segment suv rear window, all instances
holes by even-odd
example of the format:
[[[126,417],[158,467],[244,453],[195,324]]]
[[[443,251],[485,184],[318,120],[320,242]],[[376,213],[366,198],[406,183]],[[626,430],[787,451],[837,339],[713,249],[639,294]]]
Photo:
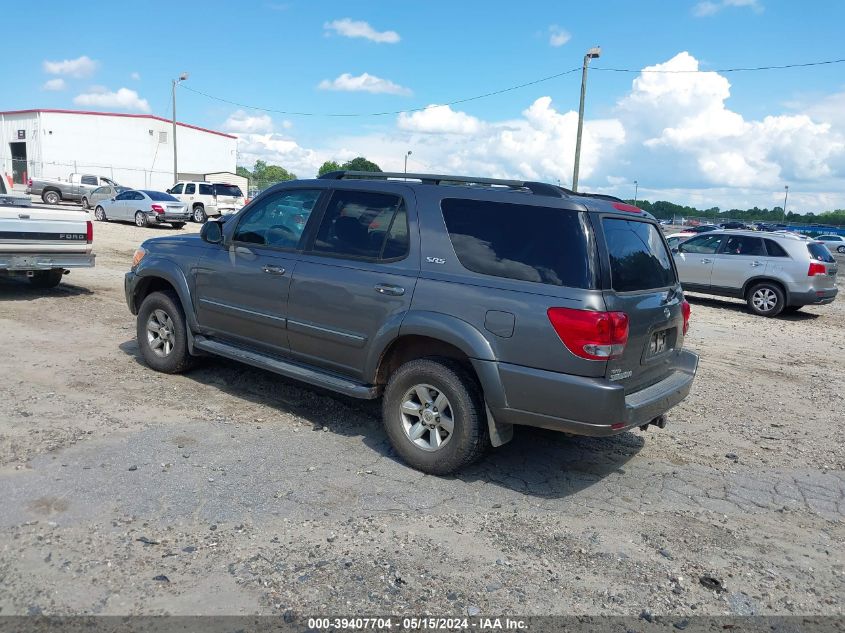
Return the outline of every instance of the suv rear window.
[[[806,245],[812,259],[819,261],[830,263],[836,262],[835,260],[829,251],[823,244],[815,243],[811,243]]]
[[[450,239],[461,264],[471,271],[493,276],[552,285],[587,289],[595,287],[595,269],[589,225],[582,212],[536,206],[462,199],[444,199],[440,205]]]
[[[650,223],[616,218],[604,218],[602,222],[610,260],[612,288],[618,292],[640,291],[667,287],[676,283],[676,279],[670,256],[666,248],[658,228]]]
[[[214,184],[215,195],[222,196],[243,197],[243,193],[238,186],[225,184]]]

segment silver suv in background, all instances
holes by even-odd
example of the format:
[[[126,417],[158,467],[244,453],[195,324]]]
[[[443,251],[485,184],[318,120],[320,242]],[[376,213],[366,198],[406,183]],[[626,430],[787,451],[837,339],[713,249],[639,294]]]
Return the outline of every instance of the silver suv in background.
[[[836,260],[822,243],[793,234],[747,231],[719,230],[697,236],[679,244],[673,250],[675,261],[684,290],[745,299],[750,310],[757,315],[772,317],[785,311],[794,312],[806,305],[817,305],[831,303],[837,295],[836,277],[837,267]]]

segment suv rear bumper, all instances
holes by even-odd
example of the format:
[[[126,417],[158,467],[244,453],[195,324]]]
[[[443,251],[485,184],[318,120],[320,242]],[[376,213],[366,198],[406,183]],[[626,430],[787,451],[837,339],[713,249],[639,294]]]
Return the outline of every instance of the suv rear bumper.
[[[683,349],[677,356],[673,371],[663,380],[644,389],[626,395],[624,387],[603,378],[587,378],[502,363],[478,361],[474,363],[478,371],[481,365],[495,366],[495,373],[490,366],[479,372],[488,403],[497,423],[533,426],[582,435],[599,436],[614,435],[647,423],[660,416],[682,401],[689,394],[698,364],[698,354]],[[499,386],[486,384],[498,378]]]
[[[834,288],[822,290],[813,290],[805,292],[801,292],[789,291],[789,305],[801,306],[806,305],[820,305],[832,303],[837,295],[839,289]]]

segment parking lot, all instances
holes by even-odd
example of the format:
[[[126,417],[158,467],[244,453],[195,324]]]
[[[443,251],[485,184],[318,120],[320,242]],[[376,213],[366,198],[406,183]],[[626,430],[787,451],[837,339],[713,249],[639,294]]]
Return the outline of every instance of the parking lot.
[[[639,614],[641,610],[670,614],[842,614],[845,591],[845,453],[841,430],[845,403],[845,309],[841,300],[770,320],[750,315],[742,301],[693,297],[689,346],[702,356],[692,396],[671,412],[669,427],[604,439],[574,438],[535,429],[517,429],[515,439],[457,477],[437,478],[411,470],[396,459],[379,423],[378,404],[346,399],[224,360],[209,359],[185,376],[168,376],[150,371],[140,360],[134,322],[123,298],[123,276],[140,241],[171,230],[102,223],[95,225],[96,268],[72,272],[56,290],[34,290],[24,283],[0,280],[0,391],[0,614],[352,613]]]

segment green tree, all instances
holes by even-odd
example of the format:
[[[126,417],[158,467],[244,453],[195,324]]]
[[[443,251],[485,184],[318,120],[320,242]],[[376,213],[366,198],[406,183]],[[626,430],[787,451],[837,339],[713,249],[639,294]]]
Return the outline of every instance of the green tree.
[[[252,175],[254,180],[259,188],[263,188],[273,183],[291,180],[295,180],[297,176],[291,172],[280,166],[276,165],[268,165],[265,161],[257,160],[254,166]]]
[[[333,171],[337,171],[341,170],[341,166],[335,161],[326,161],[321,166],[318,171],[318,176],[321,176],[325,174]]]
[[[342,169],[352,171],[379,172],[383,171],[378,165],[361,156],[345,162],[341,167]]]
[[[236,174],[243,177],[247,178],[251,180],[253,177],[252,173],[246,168],[242,166],[236,166]]]

